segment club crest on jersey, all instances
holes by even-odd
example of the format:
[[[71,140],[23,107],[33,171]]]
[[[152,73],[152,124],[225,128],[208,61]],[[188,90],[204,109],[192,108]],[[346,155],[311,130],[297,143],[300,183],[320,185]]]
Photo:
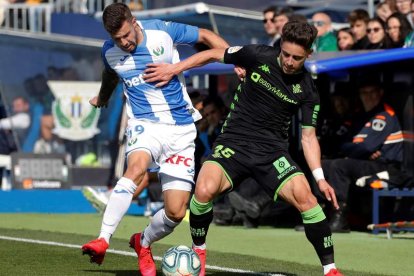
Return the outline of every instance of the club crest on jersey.
[[[238,51],[243,47],[241,46],[235,46],[228,48],[227,52],[230,54],[234,53]]]
[[[300,84],[296,84],[292,85],[292,87],[293,93],[298,94],[298,93],[302,93],[302,90]]]
[[[158,46],[152,49],[152,53],[156,56],[160,56],[164,54],[165,50],[163,46]]]

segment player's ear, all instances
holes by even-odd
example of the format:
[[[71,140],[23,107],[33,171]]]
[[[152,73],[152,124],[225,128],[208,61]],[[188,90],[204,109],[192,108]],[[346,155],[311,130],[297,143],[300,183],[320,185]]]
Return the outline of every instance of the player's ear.
[[[313,49],[308,49],[307,52],[307,57],[305,58],[308,58],[312,55],[313,51]]]

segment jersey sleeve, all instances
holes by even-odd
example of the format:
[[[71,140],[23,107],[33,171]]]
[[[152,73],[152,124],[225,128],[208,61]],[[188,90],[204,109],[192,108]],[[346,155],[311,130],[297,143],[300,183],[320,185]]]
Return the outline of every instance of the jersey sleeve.
[[[305,87],[305,94],[306,96],[301,106],[302,116],[302,128],[311,127],[316,127],[317,125],[320,108],[320,99],[319,94],[315,85],[309,77]]]
[[[111,72],[115,72],[113,68],[111,68],[106,58],[106,53],[110,48],[114,47],[114,42],[111,40],[109,40],[105,42],[101,50],[101,56],[104,66],[106,70]]]
[[[195,26],[184,24],[174,22],[164,21],[163,20],[163,24],[165,24],[166,29],[168,33],[171,37],[174,42],[174,44],[188,44],[193,45],[198,42],[199,34],[199,28]]]
[[[254,65],[256,60],[258,50],[256,45],[249,45],[245,46],[235,46],[227,48],[225,52],[224,59],[224,63],[229,64],[239,65],[240,66],[246,68],[250,67],[253,63]]]

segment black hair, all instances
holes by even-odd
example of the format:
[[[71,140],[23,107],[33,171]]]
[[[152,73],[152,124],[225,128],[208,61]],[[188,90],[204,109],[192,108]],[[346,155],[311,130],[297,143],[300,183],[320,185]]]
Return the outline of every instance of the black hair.
[[[311,49],[313,43],[317,35],[317,29],[312,25],[306,22],[290,21],[285,24],[282,30],[282,34],[281,38],[283,42],[289,42],[300,45],[306,49]]]
[[[114,3],[109,5],[104,9],[103,14],[103,21],[104,27],[109,34],[112,35],[119,31],[125,21],[130,20],[133,18],[133,17],[130,10],[128,6],[123,3]]]

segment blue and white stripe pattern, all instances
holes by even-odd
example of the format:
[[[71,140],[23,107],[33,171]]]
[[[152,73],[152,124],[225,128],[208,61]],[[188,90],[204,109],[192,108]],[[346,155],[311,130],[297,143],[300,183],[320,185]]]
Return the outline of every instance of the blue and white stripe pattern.
[[[176,44],[195,44],[198,39],[198,28],[193,26],[170,22],[166,22],[159,20],[147,20],[145,21],[137,21],[143,32],[144,39],[132,53],[122,51],[112,40],[105,41],[102,51],[102,55],[104,63],[107,69],[116,71],[123,83],[124,91],[127,101],[127,113],[130,118],[142,119],[160,123],[182,125],[192,123],[202,117],[193,107],[185,87],[184,76],[176,76],[166,85],[160,88],[155,87],[155,83],[145,83],[142,77],[148,63],[177,63],[179,59],[178,51],[176,49]]]

